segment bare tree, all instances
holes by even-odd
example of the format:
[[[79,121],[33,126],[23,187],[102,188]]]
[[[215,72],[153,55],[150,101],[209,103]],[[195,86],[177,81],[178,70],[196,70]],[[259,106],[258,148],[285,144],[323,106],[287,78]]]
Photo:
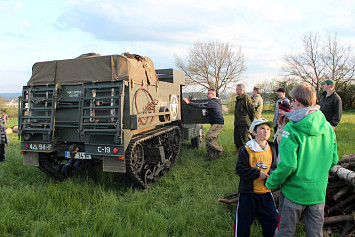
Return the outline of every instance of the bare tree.
[[[282,67],[282,71],[286,72],[286,77],[294,77],[298,78],[302,81],[308,83],[313,86],[319,91],[320,87],[320,83],[323,79],[324,75],[325,66],[322,59],[322,52],[319,38],[317,33],[309,33],[302,36],[303,48],[303,52],[298,54],[294,54],[290,53],[285,55],[284,58],[286,65]]]
[[[354,60],[351,56],[351,46],[341,45],[337,39],[336,34],[328,34],[324,41],[317,33],[309,33],[302,36],[303,48],[302,52],[294,54],[290,53],[285,55],[284,58],[286,64],[281,68],[283,72],[285,72],[287,77],[291,77],[300,79],[300,81],[308,83],[316,88],[319,93],[321,90],[321,82],[327,78],[333,79],[336,83],[338,88],[343,86],[344,84],[354,80]]]
[[[244,54],[242,53],[240,48],[236,51],[233,50],[233,46],[228,42],[226,43],[222,43],[218,41],[213,41],[215,42],[203,43],[199,42],[195,43],[189,51],[188,55],[185,60],[184,60],[175,55],[176,66],[185,72],[186,80],[186,85],[198,85],[207,88],[215,88],[218,96],[222,95],[227,89],[234,89],[237,82],[241,80],[241,76],[246,70]]]
[[[342,87],[349,82],[354,81],[355,65],[354,58],[351,57],[351,48],[349,45],[341,44],[338,42],[336,34],[328,34],[325,44],[324,50],[323,61],[325,65],[327,70],[326,77],[333,79],[336,83],[338,88]]]

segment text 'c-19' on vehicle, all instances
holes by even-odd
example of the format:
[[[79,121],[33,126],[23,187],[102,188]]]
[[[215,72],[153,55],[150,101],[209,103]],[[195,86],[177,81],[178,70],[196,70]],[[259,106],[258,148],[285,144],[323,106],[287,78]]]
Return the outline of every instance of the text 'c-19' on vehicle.
[[[52,178],[63,180],[95,164],[102,164],[103,171],[120,173],[125,174],[133,185],[142,188],[146,188],[157,180],[175,165],[183,141],[191,140],[193,148],[202,145],[203,133],[202,123],[208,123],[207,117],[202,115],[201,109],[191,108],[182,102],[182,88],[185,82],[184,73],[174,69],[167,69],[155,70],[152,61],[147,57],[125,53],[127,54],[103,56],[87,54],[74,59],[39,62],[33,65],[31,78],[23,89],[19,102],[19,133],[21,137],[21,151],[24,165],[35,166]]]

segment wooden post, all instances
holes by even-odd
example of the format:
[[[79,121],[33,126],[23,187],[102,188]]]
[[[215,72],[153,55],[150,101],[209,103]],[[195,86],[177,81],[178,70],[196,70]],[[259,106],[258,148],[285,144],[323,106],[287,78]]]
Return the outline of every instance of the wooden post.
[[[337,175],[341,178],[352,184],[354,187],[355,185],[355,172],[350,170],[346,169],[339,165],[335,165],[331,170],[331,172]]]
[[[331,224],[340,222],[349,221],[355,221],[355,215],[353,212],[352,214],[336,216],[328,217],[324,218],[324,222],[325,226],[327,224]]]

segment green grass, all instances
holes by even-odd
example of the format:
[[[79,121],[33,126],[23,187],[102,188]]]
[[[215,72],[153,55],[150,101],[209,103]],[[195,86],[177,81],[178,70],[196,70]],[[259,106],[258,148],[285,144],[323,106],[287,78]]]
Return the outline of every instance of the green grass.
[[[218,142],[225,148],[225,152],[221,158],[215,161],[209,162],[204,161],[206,154],[205,147],[193,151],[188,143],[183,145],[176,167],[154,185],[146,190],[135,189],[128,186],[115,174],[102,172],[99,168],[62,182],[49,179],[46,175],[36,168],[22,165],[22,158],[20,154],[20,145],[17,134],[10,134],[10,144],[6,149],[6,163],[0,163],[0,236],[132,236],[232,236],[236,206],[220,203],[216,200],[226,194],[237,191],[238,183],[238,178],[234,170],[236,159],[233,141],[233,115],[225,115],[226,124]],[[340,156],[354,152],[355,113],[344,113],[341,123],[336,130],[338,141],[338,152]],[[261,228],[257,223],[252,226],[252,236],[261,236]],[[296,236],[305,236],[301,225]],[[266,113],[262,115],[268,119],[272,119],[273,113]],[[11,127],[17,122],[10,120],[9,126]],[[206,124],[205,131],[210,127]]]

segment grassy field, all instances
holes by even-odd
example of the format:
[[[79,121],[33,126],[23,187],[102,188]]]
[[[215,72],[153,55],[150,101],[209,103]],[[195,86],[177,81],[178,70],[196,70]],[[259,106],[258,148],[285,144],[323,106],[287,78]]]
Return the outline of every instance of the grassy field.
[[[179,159],[175,168],[150,188],[146,190],[135,189],[128,186],[115,174],[101,172],[99,168],[62,182],[58,182],[50,179],[36,168],[22,166],[22,162],[17,134],[10,134],[10,144],[6,149],[6,162],[0,164],[0,236],[135,236],[232,236],[236,206],[220,203],[216,200],[226,194],[237,191],[238,178],[234,170],[236,159],[233,141],[233,115],[225,115],[226,125],[220,137],[219,142],[225,148],[225,152],[219,160],[208,162],[204,161],[206,154],[205,147],[193,151],[189,144],[184,144]],[[355,113],[344,113],[341,123],[336,130],[338,142],[338,156],[354,153],[355,135]],[[261,229],[257,223],[252,226],[252,236],[261,236]],[[297,231],[297,236],[305,236],[301,227]],[[267,113],[262,116],[270,120],[273,113]],[[14,125],[16,121],[11,120],[10,125]],[[206,131],[210,126],[205,125]]]

